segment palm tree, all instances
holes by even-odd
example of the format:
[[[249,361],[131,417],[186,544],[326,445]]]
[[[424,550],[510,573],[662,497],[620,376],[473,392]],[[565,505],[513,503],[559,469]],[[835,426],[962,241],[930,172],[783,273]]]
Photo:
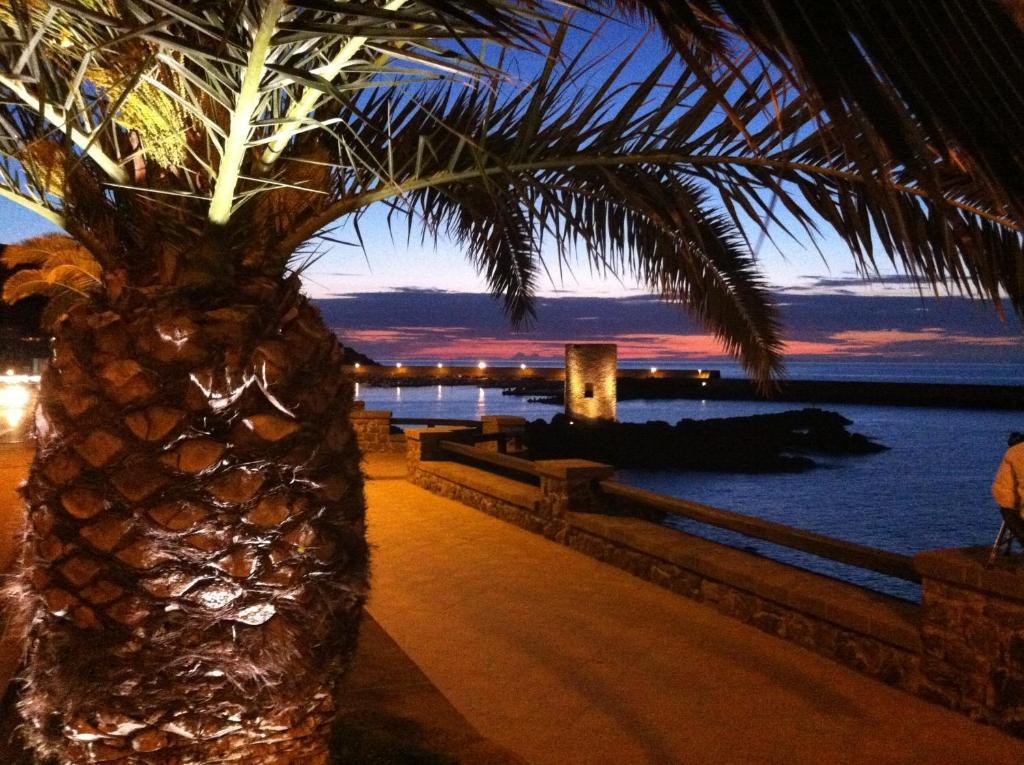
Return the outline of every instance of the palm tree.
[[[1019,262],[1021,240],[1011,212],[992,205],[972,176],[941,164],[941,183],[921,185],[913,167],[860,150],[877,144],[796,91],[784,66],[762,66],[724,18],[701,17],[695,31],[659,15],[678,47],[635,81],[636,50],[611,63],[586,31],[591,15],[562,19],[565,5],[531,0],[244,0],[173,3],[162,0],[16,0],[1,3],[0,193],[64,229],[68,237],[29,242],[6,256],[35,273],[7,286],[12,298],[38,287],[62,295],[37,420],[39,447],[26,489],[30,519],[19,583],[29,626],[20,705],[30,743],[40,755],[70,762],[324,762],[337,685],[353,650],[368,579],[359,457],[348,419],[352,396],[338,344],[300,290],[296,269],[338,221],[353,226],[375,204],[389,207],[389,221],[430,238],[446,233],[462,245],[514,322],[529,321],[546,251],[561,265],[577,254],[593,268],[635,274],[659,294],[690,309],[765,383],[779,371],[781,342],[775,310],[755,266],[748,230],[832,226],[865,263],[879,247],[914,273],[994,295],[1016,283],[985,265],[994,255]]]

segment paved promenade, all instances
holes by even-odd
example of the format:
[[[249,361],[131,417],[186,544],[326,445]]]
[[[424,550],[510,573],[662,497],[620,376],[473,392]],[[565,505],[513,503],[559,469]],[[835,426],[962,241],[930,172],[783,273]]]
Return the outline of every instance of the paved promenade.
[[[16,490],[26,476],[28,465],[32,457],[32,450],[23,444],[0,444],[0,576],[9,569],[14,560],[24,520],[21,499]],[[0,616],[0,689],[5,688],[8,680],[16,670],[21,652],[22,643],[17,629],[8,629],[9,625]]]
[[[406,483],[402,459],[373,455],[368,462],[369,535],[374,548],[371,615],[388,636],[397,644],[453,706],[479,733],[536,765],[813,764],[1019,765],[1024,762],[1024,742],[885,686],[592,559]],[[0,466],[0,559],[12,551],[7,537],[19,522],[10,493],[24,470],[24,456],[6,452]],[[504,761],[471,746],[464,763]],[[369,684],[377,695],[390,686],[379,666]]]
[[[963,763],[1020,765],[1024,760],[1024,743],[858,674],[588,557],[404,482],[402,464],[375,456],[369,463],[369,533],[375,551],[371,614],[480,733],[538,765],[643,765],[754,763],[854,765]]]

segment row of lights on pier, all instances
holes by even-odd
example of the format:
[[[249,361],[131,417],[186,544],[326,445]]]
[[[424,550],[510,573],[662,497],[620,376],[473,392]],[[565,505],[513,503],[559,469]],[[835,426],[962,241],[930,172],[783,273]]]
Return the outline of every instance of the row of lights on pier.
[[[481,360],[475,365],[478,369],[483,370],[487,369],[488,365],[486,361]],[[398,369],[402,369],[405,365],[401,362],[396,362],[395,367]],[[522,370],[527,370],[528,366],[524,363],[520,363],[519,368]],[[436,367],[439,369],[443,369],[445,365],[441,362],[437,362]],[[361,368],[361,364],[357,362],[352,365],[357,370]]]
[[[487,369],[488,365],[485,361],[481,360],[476,365],[478,369],[483,370]],[[653,365],[650,369],[650,374],[658,374],[659,368]],[[401,370],[404,366],[402,362],[396,362],[395,367]],[[520,363],[519,368],[522,370],[527,370],[528,366],[524,363]],[[443,369],[445,365],[441,362],[437,362],[436,367],[439,369]],[[356,370],[361,369],[361,364],[357,362],[353,365]],[[697,372],[698,376],[703,376],[703,370],[698,368]],[[703,381],[701,386],[706,386],[707,382]]]

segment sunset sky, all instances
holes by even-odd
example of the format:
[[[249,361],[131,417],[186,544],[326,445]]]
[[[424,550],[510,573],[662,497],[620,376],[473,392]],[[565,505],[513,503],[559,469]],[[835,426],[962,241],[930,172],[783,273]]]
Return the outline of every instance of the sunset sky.
[[[348,344],[381,361],[509,359],[558,360],[567,341],[617,342],[622,359],[657,361],[662,364],[723,361],[722,349],[678,308],[662,304],[634,284],[591,274],[583,267],[544,282],[535,325],[524,331],[512,332],[497,302],[482,292],[485,284],[452,243],[443,240],[433,247],[393,239],[373,216],[362,226],[367,251],[333,244],[304,274],[308,292],[320,302],[328,321]],[[1024,345],[1019,322],[1011,315],[1003,322],[991,304],[949,296],[921,295],[903,279],[889,275],[866,283],[852,272],[852,259],[841,243],[825,238],[821,244],[828,263],[804,243],[790,242],[783,255],[766,245],[760,254],[765,275],[776,286],[788,343],[786,353],[790,361],[1024,362]],[[10,242],[47,230],[41,222],[11,203],[0,201],[4,223],[0,240]]]
[[[631,281],[591,272],[585,264],[560,265],[552,253],[546,253],[537,323],[527,331],[511,332],[498,303],[483,294],[485,283],[451,241],[421,243],[414,227],[412,240],[407,242],[404,221],[392,237],[385,222],[385,210],[369,211],[360,226],[365,248],[325,242],[319,258],[303,270],[307,293],[320,300],[330,324],[354,347],[381,360],[512,358],[558,359],[565,341],[610,341],[619,343],[621,358],[659,360],[663,363],[722,359],[721,348],[677,308],[662,305]],[[777,290],[786,331],[788,357],[795,360],[1009,361],[1024,364],[1024,345],[1016,318],[1002,322],[991,304],[973,303],[954,297],[923,297],[883,263],[881,277],[868,284],[857,278],[849,251],[835,236],[821,235],[816,244],[775,232],[775,243],[753,234],[764,275]],[[51,229],[44,221],[11,202],[0,199],[0,242],[13,242]],[[611,49],[624,51],[637,42],[639,32],[612,23],[601,33]],[[653,66],[665,49],[649,40],[634,63],[638,70]],[[355,242],[356,232],[343,226],[331,233],[334,239]],[[530,77],[529,62],[522,65],[520,76]]]
[[[380,361],[475,360],[560,360],[566,342],[616,342],[622,359],[700,366],[700,362],[721,362],[725,357],[717,342],[704,333],[679,310],[650,296],[592,297],[565,295],[540,299],[536,324],[526,331],[512,332],[495,302],[488,295],[432,290],[402,290],[356,294],[318,302],[330,325],[335,327],[344,341]],[[1001,321],[991,305],[949,297],[938,300],[902,294],[854,294],[843,278],[779,292],[778,299],[786,327],[787,357],[792,361],[1024,362],[1024,345],[1017,320]]]

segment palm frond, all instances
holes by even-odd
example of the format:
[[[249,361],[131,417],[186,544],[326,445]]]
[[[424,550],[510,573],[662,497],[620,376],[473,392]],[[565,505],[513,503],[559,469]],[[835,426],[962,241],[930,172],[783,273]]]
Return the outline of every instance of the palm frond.
[[[80,160],[94,163],[115,187],[138,194],[172,192],[191,199],[190,218],[222,224],[256,191],[274,188],[260,180],[323,101],[346,100],[373,80],[416,81],[424,77],[479,77],[485,68],[465,42],[485,38],[516,45],[532,44],[540,20],[549,18],[533,0],[346,2],[340,0],[248,1],[195,5],[143,0],[131,3],[33,0],[5,4],[0,22],[9,40],[0,50],[0,89],[8,98],[12,139],[22,145],[47,132],[68,139]]]
[[[150,0],[20,0],[0,6],[0,193],[64,226],[105,268],[124,268],[135,278],[179,285],[228,284],[243,270],[282,273],[289,256],[320,229],[378,203],[461,242],[515,320],[527,320],[544,253],[639,279],[693,309],[763,379],[778,367],[778,326],[748,245],[756,233],[814,237],[823,225],[838,232],[865,273],[886,257],[925,283],[944,284],[997,300],[1005,293],[1024,311],[1022,252],[1024,142],[1016,57],[971,50],[966,63],[956,60],[969,37],[1001,28],[993,39],[1010,45],[1022,34],[1002,3],[971,13],[953,0],[909,0],[904,10],[860,0],[686,0],[240,0],[197,4]],[[629,54],[616,64],[594,65],[589,16],[554,18],[573,8],[632,15],[657,22],[677,50],[640,77]],[[992,118],[976,133],[962,118],[972,110]],[[525,85],[514,75],[521,67],[540,74]],[[947,82],[956,96],[942,102]]]
[[[812,104],[800,99],[776,102],[785,74],[766,72],[750,79],[732,67],[717,71],[711,88],[691,69],[680,70],[669,56],[639,84],[625,79],[628,62],[580,88],[578,58],[560,56],[558,34],[546,68],[533,84],[502,96],[493,90],[444,87],[417,98],[368,93],[340,117],[348,132],[338,135],[332,198],[305,209],[279,247],[281,258],[335,218],[381,201],[438,225],[467,210],[466,200],[524,214],[538,254],[550,240],[559,258],[568,259],[578,252],[596,268],[633,275],[687,303],[714,325],[717,333],[762,377],[778,363],[774,314],[752,269],[749,234],[789,228],[798,238],[816,237],[824,223],[844,239],[865,274],[878,268],[879,249],[900,268],[926,283],[945,284],[998,300],[1004,292],[1022,307],[1019,268],[1024,244],[1016,224],[988,202],[983,189],[945,165],[936,171],[938,194],[894,161],[869,174]],[[719,108],[724,93],[729,95],[729,109]]]
[[[894,4],[866,0],[600,0],[599,5],[621,9],[656,22],[682,53],[695,47],[709,55],[727,54],[726,37],[751,42],[809,98],[816,100],[834,124],[833,136],[846,144],[849,155],[860,155],[864,167],[886,163],[891,156],[923,189],[936,182],[937,164],[953,165],[970,174],[988,196],[993,207],[1024,222],[1024,72],[1024,28],[1019,1],[966,3],[959,0],[903,0]]]
[[[13,303],[29,297],[42,296],[49,298],[42,320],[45,327],[51,326],[74,304],[86,298],[101,287],[102,268],[86,249],[72,238],[64,235],[48,234],[6,246],[0,259],[4,266],[14,271],[4,281],[2,295],[4,302]]]
[[[424,189],[412,195],[406,202],[408,210],[415,210],[426,225],[424,232],[436,237],[442,231],[464,247],[469,258],[484,277],[494,296],[502,301],[506,312],[515,327],[527,325],[535,316],[534,301],[540,257],[533,217],[522,205],[522,200],[509,190],[490,183],[478,183]]]

